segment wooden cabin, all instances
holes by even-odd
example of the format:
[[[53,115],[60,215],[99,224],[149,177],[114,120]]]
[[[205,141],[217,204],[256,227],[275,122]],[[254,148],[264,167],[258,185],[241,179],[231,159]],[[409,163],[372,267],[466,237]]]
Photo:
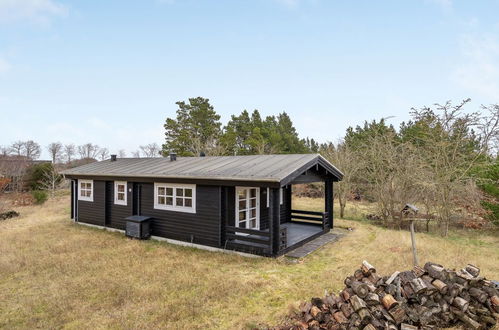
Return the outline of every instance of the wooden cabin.
[[[200,157],[177,157],[172,154],[165,158],[117,158],[113,155],[110,160],[101,161],[66,170],[62,174],[72,182],[71,217],[76,222],[124,230],[129,216],[138,216],[151,219],[150,228],[152,236],[223,249],[228,249],[267,256],[279,256],[329,231],[333,226],[333,182],[341,180],[343,174],[319,154],[300,154]],[[325,187],[324,213],[293,209],[291,194],[293,184],[324,182]]]

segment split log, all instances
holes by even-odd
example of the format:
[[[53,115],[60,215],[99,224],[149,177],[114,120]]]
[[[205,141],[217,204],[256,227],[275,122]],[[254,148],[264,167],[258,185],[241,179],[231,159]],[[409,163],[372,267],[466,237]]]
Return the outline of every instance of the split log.
[[[361,268],[365,275],[368,276],[372,273],[376,273],[376,269],[370,264],[365,260],[362,263],[362,264]]]
[[[376,305],[380,304],[380,300],[378,295],[374,293],[369,293],[364,299],[367,305],[370,306]]]
[[[400,273],[399,271],[395,271],[389,278],[385,283],[388,285],[388,284],[392,284],[392,283],[395,279]]]
[[[420,277],[426,273],[426,271],[422,268],[421,267],[416,265],[416,266],[413,267],[413,271],[417,277]]]
[[[452,305],[458,308],[462,311],[464,312],[468,309],[469,303],[469,302],[464,299],[460,297],[457,297],[453,300]]]
[[[333,314],[333,318],[339,323],[348,323],[348,319],[347,319],[342,311],[339,311]]]
[[[365,323],[363,324],[370,322],[372,319],[372,317],[367,308],[363,308],[357,311],[357,312],[360,317],[362,323]]]
[[[357,312],[361,309],[367,307],[366,303],[361,298],[356,295],[355,295],[350,298],[350,302],[352,306],[354,311]]]
[[[342,312],[345,316],[346,318],[350,318],[350,317],[354,312],[354,311],[352,307],[349,303],[344,303],[340,308]]]
[[[368,286],[364,283],[358,281],[354,281],[350,283],[350,286],[356,295],[362,298],[365,298],[370,291]]]
[[[406,316],[406,314],[403,308],[399,306],[394,306],[389,312],[392,317],[395,321],[396,324],[400,324],[401,323],[405,320]]]
[[[487,293],[484,291],[473,287],[468,290],[468,292],[470,295],[471,296],[477,300],[482,304],[486,302],[488,297]]]
[[[425,292],[427,288],[426,284],[424,282],[421,278],[416,278],[411,281],[410,282],[412,288],[416,294],[420,294]]]
[[[448,290],[447,284],[444,282],[438,279],[435,279],[432,283],[433,286],[437,288],[438,291],[442,294],[446,294]]]
[[[366,325],[363,329],[364,330],[376,330],[376,327],[371,324]]]
[[[398,303],[391,294],[385,294],[387,295],[383,296],[382,301],[383,306],[388,310],[389,310],[393,307],[397,305]]]
[[[468,264],[465,268],[468,273],[470,274],[474,277],[478,277],[480,273],[480,269],[477,267],[471,264]]]
[[[418,327],[416,326],[411,325],[404,323],[403,322],[400,326],[400,330],[418,330]]]
[[[363,278],[362,281],[362,283],[366,284],[370,292],[374,292],[376,290],[376,286],[367,278]]]
[[[361,278],[364,278],[364,274],[362,270],[360,269],[356,269],[358,270],[355,270],[354,274],[354,278],[359,281],[363,279]]]

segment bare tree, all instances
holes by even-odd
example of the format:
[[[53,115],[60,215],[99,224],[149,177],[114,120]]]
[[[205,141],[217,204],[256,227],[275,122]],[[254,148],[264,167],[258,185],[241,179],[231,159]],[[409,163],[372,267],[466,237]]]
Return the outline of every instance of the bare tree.
[[[99,156],[101,160],[105,160],[105,159],[109,158],[109,150],[106,148],[100,148],[98,152],[98,156]]]
[[[344,214],[348,197],[356,189],[354,189],[357,176],[363,167],[363,163],[361,157],[350,147],[346,144],[340,142],[336,147],[331,142],[324,148],[320,150],[321,154],[328,160],[340,169],[344,171],[344,176],[342,180],[335,183],[335,187],[334,191],[338,199],[340,206],[340,218],[344,218]]]
[[[118,152],[118,157],[120,158],[124,158],[126,157],[126,153],[124,149],[120,149]]]
[[[78,155],[79,153],[81,159],[95,159],[100,149],[98,145],[95,145],[91,143],[86,143],[86,144],[78,146]]]
[[[139,146],[140,150],[141,150],[144,157],[150,158],[155,157],[159,157],[160,155],[161,148],[160,147],[157,143],[150,143],[150,144]]]
[[[10,148],[5,146],[0,146],[0,155],[1,157],[5,157],[9,155],[10,151]]]
[[[139,158],[141,157],[140,150],[135,150],[137,151],[132,151],[132,157],[135,158]]]
[[[25,142],[25,155],[27,158],[32,160],[37,159],[40,157],[41,153],[41,148],[39,144],[32,140],[29,140]]]
[[[70,163],[75,155],[76,153],[76,148],[74,144],[68,144],[64,145],[64,156],[65,158],[67,163]]]
[[[44,190],[48,190],[50,191],[52,196],[54,196],[55,192],[59,187],[62,181],[62,177],[58,172],[55,166],[50,166],[50,167],[44,170],[42,176],[42,178],[39,183],[42,189]]]
[[[59,161],[60,161],[61,158],[63,153],[63,147],[62,143],[58,142],[52,142],[47,146],[47,150],[48,150],[52,158],[52,163],[54,164]]]
[[[24,154],[25,146],[25,142],[23,141],[16,141],[12,143],[10,147],[10,154],[18,156],[22,156]]]
[[[470,173],[474,167],[490,158],[485,156],[492,154],[490,148],[497,145],[497,140],[499,133],[499,105],[482,106],[482,112],[464,113],[462,108],[471,100],[467,99],[457,105],[453,105],[449,102],[435,105],[436,111],[428,107],[417,110],[412,108],[412,114],[415,119],[427,127],[424,134],[420,134],[416,141],[424,151],[425,159],[430,177],[428,184],[432,186],[438,204],[437,212],[441,221],[443,235],[447,236],[452,217],[452,212],[456,205],[455,201],[459,199],[458,192],[462,191],[461,187],[467,182]]]

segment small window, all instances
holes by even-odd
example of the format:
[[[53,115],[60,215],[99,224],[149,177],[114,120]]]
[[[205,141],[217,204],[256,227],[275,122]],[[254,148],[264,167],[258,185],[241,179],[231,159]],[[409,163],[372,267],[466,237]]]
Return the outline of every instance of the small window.
[[[87,201],[93,202],[93,180],[79,180],[78,191],[78,200]]]
[[[195,213],[195,185],[171,184],[155,183],[155,199],[154,208],[168,210]]]
[[[114,203],[120,205],[127,205],[127,182],[121,181],[115,181],[114,186]]]

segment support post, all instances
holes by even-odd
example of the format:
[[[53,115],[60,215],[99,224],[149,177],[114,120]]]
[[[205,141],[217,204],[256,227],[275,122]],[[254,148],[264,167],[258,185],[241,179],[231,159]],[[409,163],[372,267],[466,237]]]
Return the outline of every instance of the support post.
[[[328,225],[330,229],[332,229],[334,224],[333,213],[333,181],[330,179],[326,179],[325,182],[325,212],[327,213],[328,221]]]
[[[269,212],[269,230],[271,238],[271,253],[274,257],[278,254],[279,250],[279,240],[280,218],[280,203],[279,198],[280,188],[271,188],[269,191],[269,199],[270,203]]]
[[[414,266],[417,266],[419,264],[417,255],[416,246],[415,235],[414,224],[414,220],[411,220],[410,225],[411,238],[412,244],[413,260]]]

